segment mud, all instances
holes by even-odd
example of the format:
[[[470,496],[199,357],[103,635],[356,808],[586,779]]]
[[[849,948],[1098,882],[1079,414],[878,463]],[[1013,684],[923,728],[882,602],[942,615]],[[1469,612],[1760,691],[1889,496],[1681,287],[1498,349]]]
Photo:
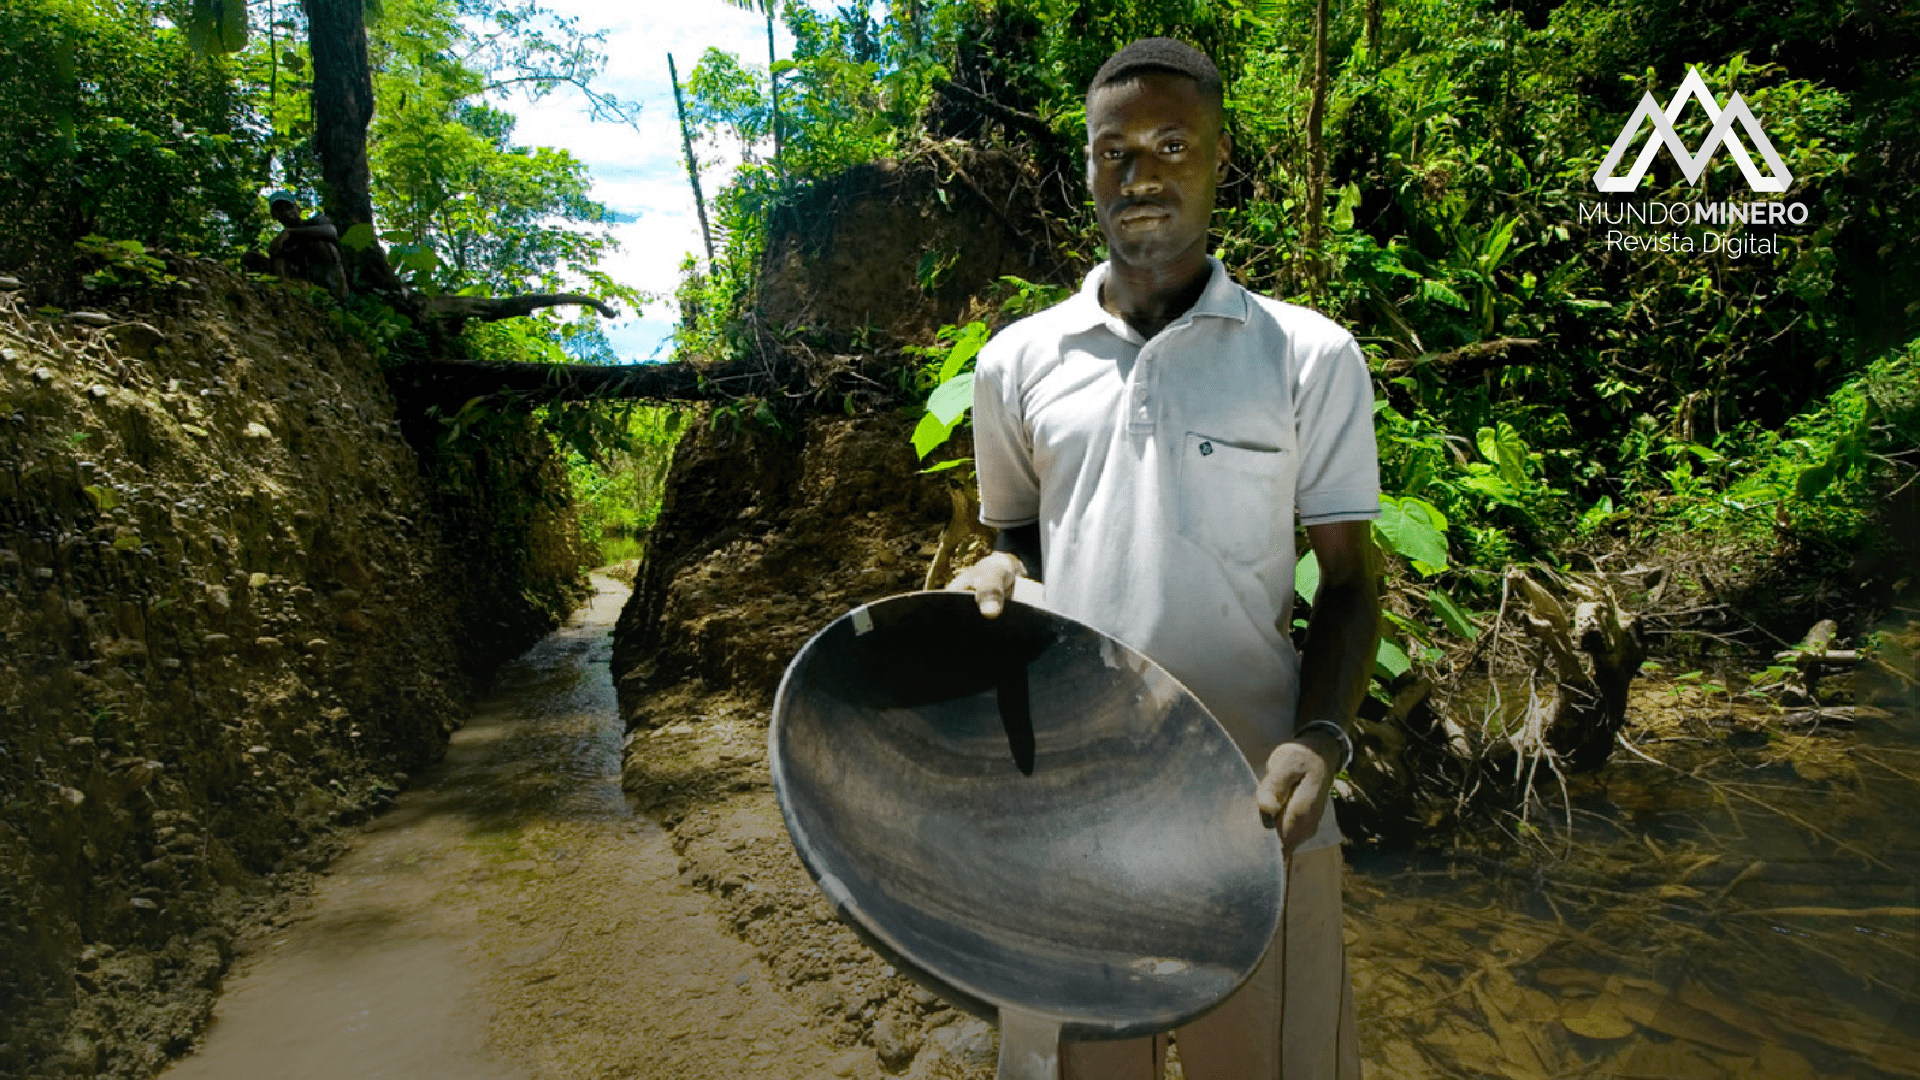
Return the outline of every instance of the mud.
[[[725,933],[713,898],[681,883],[678,860],[663,830],[631,812],[619,788],[620,732],[607,664],[609,630],[627,589],[599,576],[597,597],[562,629],[502,672],[499,688],[453,738],[447,757],[357,836],[290,920],[247,941],[200,1051],[166,1073],[168,1080],[280,1077],[403,1076],[418,1080],[573,1080],[580,1077],[876,1077],[873,1054],[839,1046],[772,983],[750,947]]]

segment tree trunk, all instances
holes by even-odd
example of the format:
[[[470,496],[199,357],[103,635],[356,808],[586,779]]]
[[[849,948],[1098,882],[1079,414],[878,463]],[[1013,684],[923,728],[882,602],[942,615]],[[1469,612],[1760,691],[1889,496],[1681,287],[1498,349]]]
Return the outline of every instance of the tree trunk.
[[[686,164],[709,265],[714,262],[715,252],[700,184],[697,163],[692,147],[690,129],[687,120],[680,86],[673,58],[668,54],[670,75],[683,142]]]
[[[765,6],[769,62],[769,80],[771,115],[771,130],[774,146],[773,157],[776,173],[784,176],[784,160],[782,154],[782,129],[779,92],[778,88],[779,76],[773,69],[777,61],[774,15],[775,4],[769,0]]]
[[[1314,62],[1312,90],[1307,121],[1308,163],[1306,214],[1307,277],[1309,295],[1318,298],[1325,280],[1324,249],[1324,205],[1326,181],[1326,154],[1323,128],[1328,84],[1328,0],[1316,0],[1314,29]]]
[[[311,93],[317,152],[326,193],[325,210],[344,238],[355,225],[374,226],[367,147],[367,131],[375,109],[367,49],[363,0],[301,0],[308,19],[313,68]],[[386,260],[385,251],[376,240],[356,250],[344,245],[342,252],[354,291],[376,290],[398,294],[404,289]]]

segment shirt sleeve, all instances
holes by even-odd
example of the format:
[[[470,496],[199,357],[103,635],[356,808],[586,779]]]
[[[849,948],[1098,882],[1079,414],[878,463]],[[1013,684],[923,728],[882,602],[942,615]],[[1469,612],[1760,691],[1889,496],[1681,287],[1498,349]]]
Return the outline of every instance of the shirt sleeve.
[[[1010,528],[1038,521],[1040,505],[1040,484],[1033,457],[1030,433],[1025,419],[1021,388],[1012,363],[1017,350],[1002,335],[984,346],[976,366],[974,387],[973,430],[981,523],[994,528]]]
[[[1302,526],[1372,518],[1379,516],[1379,484],[1376,442],[1373,427],[1373,387],[1365,359],[1352,337],[1344,332],[1308,353],[1300,367],[1294,396],[1300,459],[1295,501]]]

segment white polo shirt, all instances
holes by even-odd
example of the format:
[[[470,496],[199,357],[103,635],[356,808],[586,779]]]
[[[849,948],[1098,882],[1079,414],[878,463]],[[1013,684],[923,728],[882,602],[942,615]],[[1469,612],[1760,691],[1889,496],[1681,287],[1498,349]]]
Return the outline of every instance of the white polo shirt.
[[[1193,308],[1148,341],[1099,304],[1106,264],[1092,271],[1075,297],[1004,329],[982,349],[977,365],[973,424],[983,523],[999,529],[1040,522],[1046,606],[1095,627],[1151,656],[1189,687],[1221,722],[1258,772],[1274,746],[1291,736],[1298,693],[1298,657],[1285,631],[1292,619],[1295,525],[1368,519],[1380,513],[1371,381],[1364,358],[1350,334],[1317,313],[1253,294],[1231,280],[1219,260],[1210,259],[1211,279]],[[1303,851],[1340,841],[1331,811]]]

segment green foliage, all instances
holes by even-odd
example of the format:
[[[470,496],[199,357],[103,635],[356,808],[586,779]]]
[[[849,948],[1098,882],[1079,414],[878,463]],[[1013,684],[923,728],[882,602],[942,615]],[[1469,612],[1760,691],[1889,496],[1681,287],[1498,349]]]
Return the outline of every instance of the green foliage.
[[[250,118],[245,91],[233,80],[229,60],[195,54],[182,33],[157,22],[169,8],[149,3],[94,4],[70,0],[5,0],[0,3],[0,219],[0,266],[63,268],[74,255],[76,242],[90,235],[137,241],[146,247],[228,254],[251,242],[266,218],[255,192],[263,144]]]
[[[568,451],[568,470],[580,515],[583,535],[590,549],[599,552],[598,562],[607,562],[619,551],[632,551],[635,543],[643,543],[657,520],[673,450],[684,428],[685,412],[671,407],[639,406],[623,417],[624,428],[614,446],[602,446],[595,457],[582,454],[577,449]]]
[[[376,208],[389,229],[381,238],[393,245],[394,261],[423,291],[477,291],[482,294],[555,289],[585,276],[613,246],[606,208],[588,197],[590,182],[585,166],[566,151],[515,145],[513,115],[480,100],[485,92],[506,84],[536,88],[564,80],[550,70],[559,44],[540,49],[540,21],[552,19],[535,5],[462,5],[450,0],[387,0],[373,35],[376,98],[381,104],[368,138]],[[590,281],[587,291],[612,299],[608,281]]]
[[[103,293],[124,290],[134,291],[175,289],[183,285],[178,277],[168,272],[165,262],[149,253],[145,245],[136,240],[110,240],[101,236],[85,236],[74,245],[85,263],[99,266],[82,278],[82,288],[90,292]]]
[[[973,403],[973,362],[990,335],[986,324],[975,321],[957,330],[953,326],[942,327],[935,347],[920,350],[933,359],[920,371],[920,381],[933,387],[926,400],[926,410],[911,437],[917,456],[923,460],[934,450],[945,443],[962,422]],[[965,460],[939,463],[928,471],[939,471],[960,466]]]

